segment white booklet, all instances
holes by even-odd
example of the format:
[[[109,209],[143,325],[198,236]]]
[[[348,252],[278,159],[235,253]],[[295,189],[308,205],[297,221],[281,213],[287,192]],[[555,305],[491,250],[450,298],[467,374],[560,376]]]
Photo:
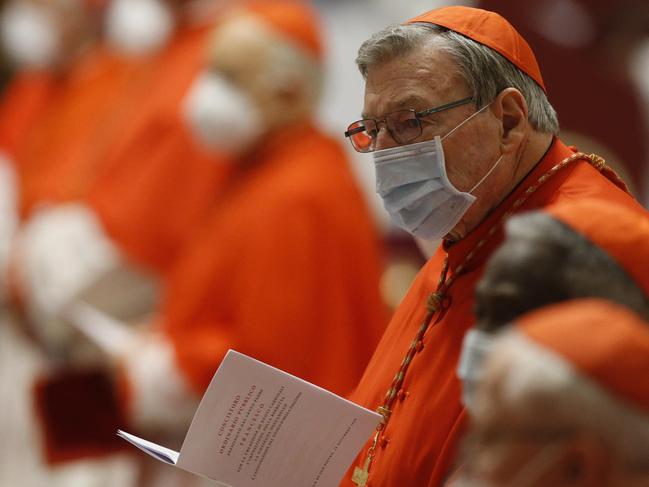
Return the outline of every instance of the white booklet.
[[[119,435],[156,459],[211,479],[221,485],[235,487],[337,487],[345,472],[381,420],[380,415],[287,373],[232,350],[224,358],[200,404],[179,453],[121,431]]]

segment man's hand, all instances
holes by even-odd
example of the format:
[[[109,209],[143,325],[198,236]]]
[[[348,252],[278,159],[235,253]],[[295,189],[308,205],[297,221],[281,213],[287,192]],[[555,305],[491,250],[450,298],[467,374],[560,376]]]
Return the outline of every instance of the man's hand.
[[[161,333],[153,330],[143,330],[133,335],[133,339],[124,349],[119,358],[120,364],[128,385],[129,407],[129,421],[141,430],[165,433],[184,432],[188,427],[198,405],[198,399],[189,386],[177,364],[173,346],[169,339]]]

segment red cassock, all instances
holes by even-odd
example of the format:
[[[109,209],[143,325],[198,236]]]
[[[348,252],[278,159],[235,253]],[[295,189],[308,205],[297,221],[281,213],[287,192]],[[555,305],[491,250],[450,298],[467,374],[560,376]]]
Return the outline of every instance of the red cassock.
[[[16,85],[15,93],[28,92],[32,96],[17,98],[11,91],[2,111],[20,114],[20,126],[7,122],[5,131],[0,121],[0,140],[14,156],[21,190],[21,215],[26,218],[40,205],[87,200],[101,219],[107,233],[126,255],[139,264],[159,273],[175,256],[175,252],[210,205],[225,171],[217,156],[204,154],[197,150],[181,119],[181,104],[188,87],[204,64],[206,40],[214,24],[207,22],[199,26],[183,25],[160,53],[141,59],[119,57],[102,47],[98,47],[87,53],[65,73],[36,81],[29,79]]]
[[[231,347],[340,394],[348,393],[356,384],[387,323],[385,308],[379,293],[381,262],[377,235],[362,196],[348,167],[346,158],[340,146],[306,123],[288,128],[270,137],[250,157],[239,162],[210,217],[183,255],[167,280],[162,326],[174,345],[178,364],[184,376],[198,393],[203,393],[226,351]]]
[[[56,204],[82,198],[97,175],[101,173],[107,152],[113,144],[122,134],[124,120],[130,119],[144,82],[145,63],[139,64],[119,58],[100,46],[88,51],[65,72],[49,74],[49,88],[40,88],[40,105],[34,116],[34,108],[23,107],[23,113],[31,113],[31,123],[25,128],[15,129],[8,142],[17,168],[21,189],[21,213],[25,218],[37,207],[44,203]],[[16,105],[26,105],[26,100],[19,94],[9,93]],[[32,88],[33,98],[39,95],[39,88]]]
[[[193,80],[205,64],[205,46],[214,26],[206,25],[201,27],[183,27],[175,36],[168,47],[158,60],[154,76],[146,93],[135,105],[137,112],[124,129],[127,133],[112,149],[106,162],[106,170],[90,189],[88,201],[101,220],[107,233],[125,255],[133,261],[158,273],[166,271],[173,261],[186,238],[194,232],[210,207],[227,171],[220,155],[204,153],[196,146],[182,118],[182,101]]]
[[[474,288],[482,274],[487,259],[504,238],[500,227],[493,237],[482,247],[448,291],[447,308],[435,318],[411,364],[387,426],[379,442],[370,471],[368,485],[375,487],[409,486],[434,487],[442,485],[453,466],[459,440],[464,430],[466,415],[460,401],[461,384],[455,373],[464,334],[474,323]],[[466,257],[522,195],[555,165],[574,153],[556,138],[549,150],[534,169],[487,219],[456,244],[442,246],[421,271],[392,319],[351,399],[371,409],[381,406],[385,396],[426,314],[426,304],[429,294],[436,290],[444,259],[449,255],[449,279]],[[635,200],[587,162],[579,160],[563,168],[539,187],[518,211],[545,208],[553,204],[587,197],[612,202],[644,211]],[[353,465],[360,465],[366,457],[367,446]],[[341,485],[352,487],[350,471]]]

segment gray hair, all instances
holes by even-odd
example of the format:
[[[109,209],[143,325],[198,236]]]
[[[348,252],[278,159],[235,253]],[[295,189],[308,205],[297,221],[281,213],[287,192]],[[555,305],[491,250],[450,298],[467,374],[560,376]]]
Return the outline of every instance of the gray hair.
[[[449,54],[457,63],[459,73],[465,81],[473,94],[476,105],[481,107],[490,102],[504,89],[514,87],[522,93],[528,106],[528,120],[535,129],[542,132],[557,134],[559,130],[559,124],[556,113],[542,88],[533,80],[504,57],[495,51],[458,33],[439,26],[423,23],[404,25],[393,25],[375,34],[361,45],[356,61],[362,76],[366,77],[370,68],[411,52],[418,48],[431,45]]]
[[[507,405],[519,411],[526,411],[531,417],[551,422],[551,428],[565,427],[593,433],[603,440],[610,450],[629,470],[645,472],[649,470],[649,418],[645,412],[608,392],[588,377],[581,374],[569,363],[560,356],[530,340],[515,328],[496,342],[492,355],[502,357],[507,364],[501,390]]]

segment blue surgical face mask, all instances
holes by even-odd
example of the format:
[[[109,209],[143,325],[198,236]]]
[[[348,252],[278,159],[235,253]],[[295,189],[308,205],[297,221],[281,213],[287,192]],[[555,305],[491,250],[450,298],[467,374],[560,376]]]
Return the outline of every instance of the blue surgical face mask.
[[[432,140],[373,152],[376,171],[376,188],[393,222],[398,226],[418,237],[429,240],[442,238],[453,229],[476,199],[472,194],[495,169],[501,160],[501,156],[479,182],[469,192],[461,192],[454,187],[447,176],[442,141],[488,107],[487,105],[470,116],[442,137],[437,136]]]
[[[458,365],[457,373],[462,383],[462,402],[467,409],[471,411],[475,403],[475,397],[478,386],[484,374],[483,370],[485,361],[493,347],[494,338],[491,333],[475,329],[471,329],[465,335]]]

